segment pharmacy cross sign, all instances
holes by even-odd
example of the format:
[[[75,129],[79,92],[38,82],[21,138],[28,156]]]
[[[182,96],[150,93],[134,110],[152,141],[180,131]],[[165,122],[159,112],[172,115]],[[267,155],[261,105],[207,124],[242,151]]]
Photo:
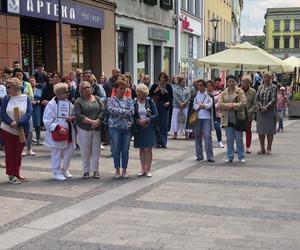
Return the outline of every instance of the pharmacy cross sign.
[[[9,13],[49,20],[58,21],[59,19],[59,9],[58,0],[7,0],[7,12]],[[62,9],[61,7],[63,22],[73,24],[103,29],[105,16],[103,11],[97,8],[94,8],[84,4],[76,3],[72,1],[66,0],[62,0]]]

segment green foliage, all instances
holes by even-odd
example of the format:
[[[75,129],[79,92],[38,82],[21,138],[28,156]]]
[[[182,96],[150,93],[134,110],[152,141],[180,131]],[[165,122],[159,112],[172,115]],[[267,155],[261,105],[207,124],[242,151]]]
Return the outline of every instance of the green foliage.
[[[295,101],[300,101],[300,92],[296,93],[293,93],[293,97],[292,100]]]

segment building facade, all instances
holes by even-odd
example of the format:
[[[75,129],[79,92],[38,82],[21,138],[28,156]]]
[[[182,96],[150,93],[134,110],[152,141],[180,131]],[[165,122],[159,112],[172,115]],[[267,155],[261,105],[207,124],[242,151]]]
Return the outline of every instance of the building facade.
[[[216,52],[221,51],[228,47],[232,44],[232,5],[231,0],[205,0],[205,13],[204,24],[205,30],[204,28],[205,40],[205,56],[209,55],[213,53],[213,48],[215,40],[216,42]],[[215,30],[213,26],[211,20],[216,19],[220,20],[218,23],[216,30],[216,37],[215,34]]]
[[[177,2],[179,11],[179,20],[178,24],[179,28],[179,37],[178,41],[179,57],[179,69],[180,74],[187,77],[189,85],[195,79],[203,76],[203,70],[197,66],[197,59],[202,57],[205,55],[204,50],[204,0],[182,0]]]
[[[292,56],[300,57],[300,7],[294,7],[290,8],[268,8],[265,17],[265,24],[264,31],[266,35],[266,39],[265,46],[267,51],[272,54],[282,59]]]
[[[116,19],[116,61],[116,65],[120,68],[121,72],[130,72],[133,76],[133,82],[137,84],[140,74],[146,74],[150,75],[152,82],[156,82],[160,72],[164,71],[169,75],[173,75],[175,70],[174,60],[175,42],[174,0],[117,0]]]
[[[243,6],[243,0],[232,0],[232,39],[232,44],[234,45],[238,43],[240,43],[241,31],[241,17]]]
[[[44,63],[47,71],[60,70],[59,43],[59,9],[57,0],[48,1],[44,0],[1,0],[0,19],[0,67],[12,67],[13,61],[18,60],[27,74],[32,74],[38,63]],[[66,74],[77,68],[90,69],[98,76],[103,72],[109,72],[115,65],[115,5],[114,1],[104,1],[80,0],[76,1],[66,0],[62,2],[62,9],[63,27],[62,31],[63,41],[63,57],[64,73]]]

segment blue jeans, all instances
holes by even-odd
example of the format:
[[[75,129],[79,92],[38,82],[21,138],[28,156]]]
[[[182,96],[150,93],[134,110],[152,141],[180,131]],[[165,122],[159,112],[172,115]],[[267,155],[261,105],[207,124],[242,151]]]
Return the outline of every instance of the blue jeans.
[[[218,143],[219,142],[223,141],[222,140],[222,134],[220,124],[221,126],[221,118],[216,118],[216,120],[214,122],[214,126],[216,133]]]
[[[205,149],[207,157],[207,160],[213,160],[214,157],[213,152],[213,148],[211,132],[212,128],[211,119],[199,119],[198,118],[197,123],[194,127],[195,143],[196,157],[201,159],[203,156],[202,138],[204,138],[205,142]]]
[[[158,125],[161,133],[162,139],[162,145],[160,146],[167,146],[167,141],[169,118],[169,108],[164,107],[163,105],[159,105],[158,108]]]
[[[124,169],[126,169],[128,165],[129,153],[130,142],[131,136],[131,129],[130,129],[109,128],[110,141],[112,145],[111,150],[112,148],[112,152],[114,163],[114,167],[117,169],[121,167]]]
[[[227,127],[225,128],[227,140],[227,159],[229,160],[233,160],[235,151],[234,148],[234,139],[236,140],[236,144],[238,155],[238,159],[240,160],[244,158],[245,158],[244,146],[243,141],[243,132],[241,131],[237,131],[232,127]]]
[[[285,110],[279,110],[277,111],[279,114],[279,116],[278,127],[279,125],[278,129],[283,129],[283,121],[285,113]]]

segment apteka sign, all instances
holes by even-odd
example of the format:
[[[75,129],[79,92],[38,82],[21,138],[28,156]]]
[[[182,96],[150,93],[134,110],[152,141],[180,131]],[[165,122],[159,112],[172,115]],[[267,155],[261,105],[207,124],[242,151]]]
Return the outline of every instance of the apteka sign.
[[[9,13],[49,20],[58,21],[59,19],[59,9],[58,0],[7,0],[7,12]],[[61,10],[63,22],[73,24],[104,29],[104,11],[82,4],[76,3],[72,1],[62,0],[62,5]]]

